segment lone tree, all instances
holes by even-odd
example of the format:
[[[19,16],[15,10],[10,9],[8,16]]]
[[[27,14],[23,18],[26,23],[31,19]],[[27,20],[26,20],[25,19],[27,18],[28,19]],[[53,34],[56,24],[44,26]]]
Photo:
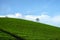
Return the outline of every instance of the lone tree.
[[[39,18],[36,18],[37,23],[39,20]]]
[[[5,18],[8,18],[8,16],[5,16]]]

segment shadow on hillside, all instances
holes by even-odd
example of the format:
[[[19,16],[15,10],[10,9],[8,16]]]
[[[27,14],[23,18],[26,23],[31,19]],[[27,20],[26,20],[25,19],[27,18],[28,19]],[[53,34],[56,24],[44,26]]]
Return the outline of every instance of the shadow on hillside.
[[[25,39],[21,37],[9,32],[2,29],[0,29],[1,32],[8,34],[15,38],[17,40],[25,40]]]

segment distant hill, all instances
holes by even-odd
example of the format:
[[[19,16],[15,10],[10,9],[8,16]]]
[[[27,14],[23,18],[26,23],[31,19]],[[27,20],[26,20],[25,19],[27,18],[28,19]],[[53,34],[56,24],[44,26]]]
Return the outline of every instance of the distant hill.
[[[26,39],[27,40],[60,40],[60,28],[53,26],[41,23],[35,22],[30,21],[21,19],[13,18],[0,18],[0,29],[6,30],[7,31],[14,34],[18,36]],[[3,32],[1,32],[1,30],[0,31],[0,40],[15,40],[15,38],[8,34]]]

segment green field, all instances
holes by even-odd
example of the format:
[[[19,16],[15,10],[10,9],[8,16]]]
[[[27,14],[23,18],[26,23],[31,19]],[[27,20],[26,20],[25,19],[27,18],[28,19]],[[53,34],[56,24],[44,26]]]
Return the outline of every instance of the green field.
[[[27,40],[60,40],[60,28],[53,26],[41,23],[29,21],[21,19],[13,18],[0,18],[0,28],[5,30],[9,32],[17,35]],[[10,35],[3,32],[0,32],[0,40],[15,40],[15,38],[11,36]]]

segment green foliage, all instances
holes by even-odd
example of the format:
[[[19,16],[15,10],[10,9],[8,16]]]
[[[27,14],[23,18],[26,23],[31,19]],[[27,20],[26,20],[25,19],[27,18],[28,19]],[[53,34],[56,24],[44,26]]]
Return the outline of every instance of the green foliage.
[[[24,38],[27,40],[60,40],[60,28],[58,28],[54,26],[49,25],[41,23],[29,21],[21,19],[11,18],[0,18],[0,28],[4,29],[5,30],[15,34]],[[0,37],[4,37],[8,35],[1,35],[0,33]]]

